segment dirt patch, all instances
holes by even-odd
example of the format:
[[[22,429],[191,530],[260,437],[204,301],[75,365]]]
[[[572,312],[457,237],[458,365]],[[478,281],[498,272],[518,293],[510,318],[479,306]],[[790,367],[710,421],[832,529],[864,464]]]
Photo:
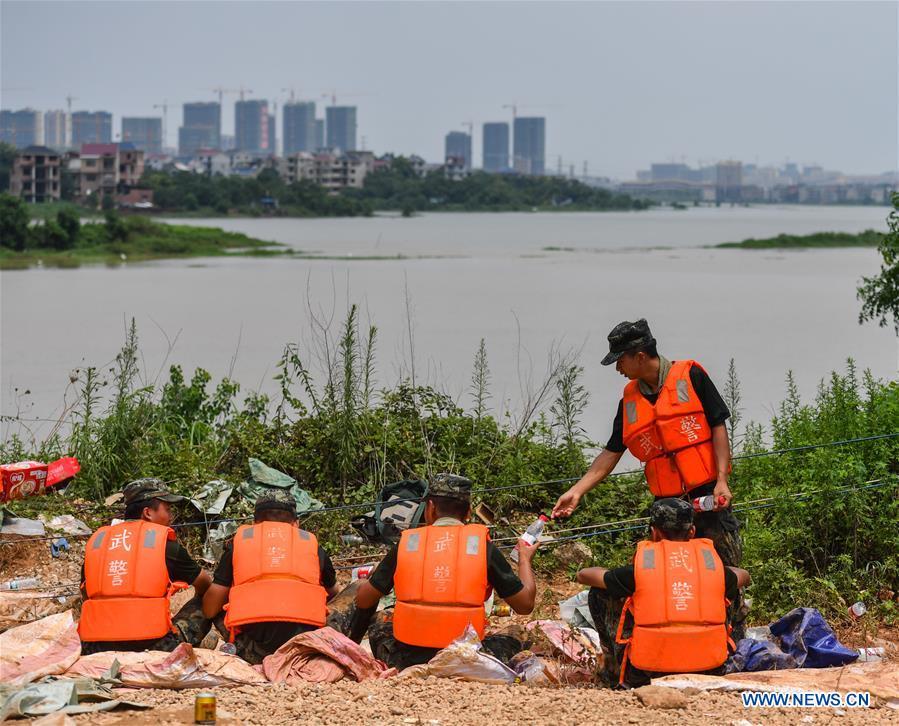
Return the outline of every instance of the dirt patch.
[[[270,725],[293,722],[315,724],[375,723],[392,724],[457,724],[461,725],[554,723],[559,724],[609,723],[614,724],[709,724],[825,724],[837,717],[840,724],[886,724],[895,722],[895,712],[889,709],[745,709],[736,694],[702,693],[683,695],[684,707],[673,710],[643,705],[635,692],[616,692],[595,688],[532,688],[524,685],[494,686],[429,678],[415,681],[393,680],[358,683],[346,681],[328,685],[252,687],[216,690],[219,713],[225,723]],[[153,711],[145,713],[125,712],[77,716],[77,724],[183,724],[190,715],[196,692],[128,690],[123,698],[155,706]]]

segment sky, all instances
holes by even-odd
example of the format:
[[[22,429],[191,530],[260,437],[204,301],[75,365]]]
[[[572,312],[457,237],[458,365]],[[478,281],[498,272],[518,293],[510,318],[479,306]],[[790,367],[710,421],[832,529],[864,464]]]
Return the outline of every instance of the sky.
[[[628,180],[652,162],[681,161],[695,165],[729,158],[763,164],[790,161],[854,173],[877,173],[897,169],[897,89],[899,2],[592,2],[433,2],[25,2],[2,0],[0,7],[0,103],[5,108],[64,108],[67,94],[76,97],[72,109],[107,110],[114,113],[114,133],[120,132],[120,116],[161,115],[154,105],[169,102],[167,140],[175,145],[183,101],[215,100],[214,87],[253,89],[246,97],[285,102],[292,87],[298,97],[330,103],[321,96],[336,92],[338,103],[358,106],[359,135],[367,149],[442,159],[444,134],[475,123],[474,156],[480,163],[482,122],[511,120],[513,102],[519,115],[545,115],[547,167],[582,170],[586,160],[590,174]],[[223,111],[223,133],[232,133],[234,94],[227,94]]]

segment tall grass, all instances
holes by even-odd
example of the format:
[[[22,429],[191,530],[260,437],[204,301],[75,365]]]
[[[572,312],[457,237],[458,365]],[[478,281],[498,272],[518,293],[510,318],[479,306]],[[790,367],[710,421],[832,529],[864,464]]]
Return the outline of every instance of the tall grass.
[[[140,373],[138,335],[132,322],[123,347],[111,368],[83,368],[77,376],[78,400],[60,431],[39,442],[20,429],[0,444],[0,458],[6,461],[74,453],[83,465],[72,492],[97,502],[137,476],[159,476],[185,494],[214,478],[242,481],[250,455],[294,476],[316,497],[331,504],[369,501],[383,483],[448,469],[466,474],[481,488],[520,482],[539,482],[581,475],[594,452],[580,423],[588,401],[579,364],[563,356],[551,356],[545,378],[530,385],[522,414],[498,417],[489,412],[490,378],[486,343],[482,340],[474,357],[469,409],[436,388],[405,378],[392,387],[376,387],[376,327],[361,333],[358,310],[353,306],[334,335],[326,324],[310,346],[286,345],[277,364],[277,392],[272,398],[252,392],[241,399],[239,384],[226,378],[214,385],[208,372],[198,368],[188,381],[179,366],[172,366],[165,382],[146,382]],[[884,592],[899,590],[899,503],[896,486],[899,469],[899,438],[736,460],[730,480],[738,505],[764,498],[763,506],[740,513],[745,544],[744,563],[753,575],[754,620],[767,620],[796,605],[817,606],[832,616],[844,612],[847,604],[861,597],[887,619],[897,620],[897,609]],[[850,359],[844,373],[835,373],[821,382],[813,402],[801,401],[796,376],[787,374],[785,397],[768,426],[750,422],[740,430],[736,414],[730,421],[736,456],[899,431],[899,383],[878,381],[867,372],[860,374]],[[577,526],[645,516],[651,500],[641,475],[612,476],[589,495],[567,525]],[[564,483],[493,492],[485,500],[501,514],[543,511],[568,486]],[[600,565],[627,563],[642,531],[616,531],[586,539]],[[733,361],[722,389],[733,413],[739,414],[742,393]],[[873,480],[882,483],[876,488],[845,491]],[[314,375],[304,356],[317,360],[321,373]]]

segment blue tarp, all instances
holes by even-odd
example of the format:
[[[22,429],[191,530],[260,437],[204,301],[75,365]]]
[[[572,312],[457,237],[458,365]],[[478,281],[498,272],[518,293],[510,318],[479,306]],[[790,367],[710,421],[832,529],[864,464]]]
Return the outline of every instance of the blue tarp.
[[[835,634],[818,611],[812,608],[796,608],[770,626],[772,636],[778,638],[782,650],[792,656],[800,668],[818,668],[844,665],[855,661],[858,657],[858,653],[843,646],[837,639]]]

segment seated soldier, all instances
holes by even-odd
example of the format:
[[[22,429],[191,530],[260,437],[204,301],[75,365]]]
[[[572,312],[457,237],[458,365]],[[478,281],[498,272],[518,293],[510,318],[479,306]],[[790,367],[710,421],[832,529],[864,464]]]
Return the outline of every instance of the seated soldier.
[[[577,581],[590,587],[588,605],[599,634],[604,653],[604,676],[610,686],[621,685],[636,687],[649,683],[651,677],[672,673],[696,673],[719,674],[733,647],[729,634],[729,605],[739,597],[741,588],[750,584],[748,571],[734,567],[724,567],[711,539],[694,539],[693,510],[691,504],[681,499],[665,498],[655,501],[650,510],[651,539],[638,544],[634,564],[609,570],[601,567],[586,568],[578,573]]]
[[[488,540],[487,528],[479,524],[464,524],[470,513],[471,480],[451,474],[438,474],[431,483],[423,518],[428,526],[404,531],[398,544],[393,547],[366,581],[362,581],[356,593],[356,608],[350,627],[350,638],[360,643],[367,630],[373,654],[391,666],[401,668],[426,662],[463,633],[470,622],[489,651],[491,638],[484,639],[485,617],[484,601],[488,599],[491,588],[519,614],[529,614],[534,606],[536,588],[531,562],[537,547],[519,542],[519,576],[515,575],[502,552]],[[385,613],[368,628],[380,598],[396,588],[396,603],[392,619]]]
[[[290,493],[278,490],[261,494],[255,503],[254,524],[239,527],[232,541],[226,545],[210,586],[203,600],[203,612],[207,617],[216,619],[216,626],[236,645],[237,654],[250,663],[257,664],[296,635],[325,625],[327,614],[326,602],[337,593],[336,573],[328,555],[318,544],[316,536],[298,527],[295,499]],[[224,608],[223,624],[220,613]]]
[[[82,572],[82,594],[84,599],[79,627],[83,654],[109,650],[131,651],[154,650],[173,651],[182,641],[198,647],[210,628],[211,622],[202,615],[201,599],[212,579],[176,540],[174,530],[169,527],[172,521],[171,504],[185,499],[166,490],[160,479],[144,478],[129,483],[123,491],[125,506],[124,521],[100,528],[88,540]],[[194,587],[195,595],[171,619],[169,600],[176,583]]]

